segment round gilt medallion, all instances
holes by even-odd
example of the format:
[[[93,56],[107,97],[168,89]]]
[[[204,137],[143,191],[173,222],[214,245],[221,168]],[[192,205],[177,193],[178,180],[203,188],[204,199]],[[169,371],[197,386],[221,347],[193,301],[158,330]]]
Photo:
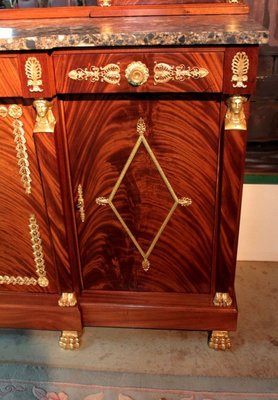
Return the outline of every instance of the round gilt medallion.
[[[49,282],[47,278],[45,277],[41,277],[39,278],[38,279],[38,285],[41,287],[47,287],[49,284]]]
[[[10,106],[9,107],[8,112],[10,117],[15,118],[13,119],[17,119],[21,117],[23,112],[21,107],[19,105],[15,104],[14,104]]]
[[[137,62],[133,62],[128,65],[125,71],[125,76],[128,81],[129,84],[133,86],[138,86],[142,85],[147,82],[147,81],[149,77],[149,71],[146,65],[139,61]]]

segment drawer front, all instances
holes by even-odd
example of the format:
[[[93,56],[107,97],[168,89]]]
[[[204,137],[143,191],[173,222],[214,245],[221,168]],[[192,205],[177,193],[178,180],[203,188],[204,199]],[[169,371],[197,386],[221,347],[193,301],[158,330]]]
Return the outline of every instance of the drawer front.
[[[56,89],[58,93],[112,93],[125,92],[130,93],[139,92],[222,92],[223,67],[224,52],[204,50],[179,53],[168,50],[167,54],[160,52],[129,53],[123,52],[109,54],[107,53],[86,52],[62,54],[57,52],[54,56],[54,64],[56,79]]]

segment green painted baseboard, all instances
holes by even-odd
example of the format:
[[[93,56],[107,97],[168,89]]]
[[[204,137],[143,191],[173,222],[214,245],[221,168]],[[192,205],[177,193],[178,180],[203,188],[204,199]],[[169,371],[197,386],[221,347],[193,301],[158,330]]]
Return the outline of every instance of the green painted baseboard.
[[[247,184],[278,184],[278,174],[250,174],[246,173],[244,177],[244,183]]]

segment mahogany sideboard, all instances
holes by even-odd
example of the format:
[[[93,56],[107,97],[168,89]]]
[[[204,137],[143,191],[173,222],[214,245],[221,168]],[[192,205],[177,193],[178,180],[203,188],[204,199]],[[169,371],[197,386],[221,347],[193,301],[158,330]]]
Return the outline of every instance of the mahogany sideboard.
[[[267,41],[267,32],[249,19],[243,4],[227,4],[230,13],[223,13],[224,3],[213,6],[222,6],[221,12],[206,11],[198,16],[194,8],[168,7],[164,16],[161,9],[145,7],[91,11],[90,7],[83,7],[80,15],[55,15],[55,9],[35,20],[13,10],[0,15],[0,291],[1,327],[61,330],[60,345],[64,348],[78,348],[80,332],[84,326],[107,326],[170,329],[205,330],[211,332],[209,342],[210,348],[225,349],[231,346],[228,332],[236,329],[237,309],[234,283],[249,104],[249,98],[255,91],[258,45]]]

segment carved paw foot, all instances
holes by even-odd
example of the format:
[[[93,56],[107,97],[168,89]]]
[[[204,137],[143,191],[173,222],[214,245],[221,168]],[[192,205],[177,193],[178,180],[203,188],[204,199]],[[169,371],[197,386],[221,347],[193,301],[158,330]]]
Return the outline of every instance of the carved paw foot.
[[[212,331],[210,336],[209,339],[209,346],[211,349],[218,350],[226,350],[231,348],[231,343],[228,332],[226,331]]]
[[[80,346],[79,333],[76,331],[62,331],[59,341],[59,346],[64,349],[68,350],[74,350],[79,348]]]

